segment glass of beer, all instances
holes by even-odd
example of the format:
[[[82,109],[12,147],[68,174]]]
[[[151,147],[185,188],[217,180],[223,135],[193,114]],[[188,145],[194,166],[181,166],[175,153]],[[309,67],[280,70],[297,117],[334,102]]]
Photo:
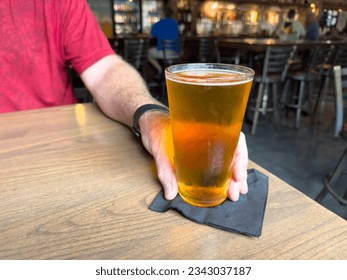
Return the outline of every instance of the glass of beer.
[[[227,193],[232,176],[231,167],[243,122],[254,73],[252,69],[242,66],[228,64],[208,63],[191,63],[170,66],[165,71],[171,123],[175,172],[178,180],[179,193],[186,202],[195,206],[204,207],[210,207],[218,205],[225,201],[227,197]]]

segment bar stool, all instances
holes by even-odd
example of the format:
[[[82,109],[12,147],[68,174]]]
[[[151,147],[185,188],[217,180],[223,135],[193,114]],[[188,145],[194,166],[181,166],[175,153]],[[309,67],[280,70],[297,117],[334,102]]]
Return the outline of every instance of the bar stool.
[[[330,173],[326,175],[323,181],[324,185],[323,189],[321,191],[316,198],[315,201],[320,202],[324,199],[327,194],[330,193],[339,203],[343,205],[347,205],[347,188],[343,196],[339,195],[334,189],[336,183],[343,173],[346,173],[347,169],[347,147],[339,160],[333,172]]]
[[[330,45],[318,47],[309,52],[308,64],[301,69],[293,71],[289,71],[287,75],[283,91],[281,98],[281,104],[287,108],[293,108],[296,110],[295,127],[297,130],[300,125],[301,114],[303,109],[305,98],[306,97],[308,105],[308,111],[310,115],[312,124],[313,120],[313,112],[311,103],[314,83],[319,81],[323,70],[323,66],[330,61],[332,53],[332,48]],[[288,91],[290,84],[299,83],[299,91],[297,92],[293,91],[292,95],[288,97]],[[305,89],[308,85],[308,91],[306,96],[305,94]]]
[[[274,121],[277,128],[279,120],[277,105],[278,101],[278,85],[283,82],[287,72],[289,64],[288,62],[294,54],[295,47],[280,47],[270,46],[266,48],[264,60],[261,61],[263,66],[261,72],[255,74],[254,80],[254,84],[258,85],[255,107],[248,106],[248,110],[254,111],[251,133],[254,136],[255,134],[260,112],[263,116],[268,112],[273,112]],[[268,103],[271,93],[272,95],[272,108]],[[249,104],[253,101],[251,98]]]
[[[324,187],[315,199],[317,202],[321,202],[328,193],[329,193],[341,204],[347,205],[347,187],[343,196],[337,194],[334,188],[336,183],[343,173],[347,171],[347,147],[339,160],[333,172],[326,175],[324,179]],[[336,96],[336,116],[335,135],[341,131],[343,120],[343,91],[347,92],[347,68],[341,68],[341,66],[334,66],[333,72],[334,74],[334,80]]]
[[[177,39],[166,39],[162,40],[163,52],[163,59],[158,60],[162,67],[161,85],[162,89],[160,99],[166,98],[166,87],[165,72],[165,68],[166,68],[172,65],[181,63],[182,62],[183,52],[183,46],[184,42],[179,38]]]
[[[347,93],[347,67],[343,68],[340,68],[342,67],[338,65],[333,67],[334,74],[335,96],[335,124],[334,135],[335,137],[339,136],[340,133],[342,129],[344,116],[344,102],[345,98],[344,98]]]
[[[199,50],[198,58],[198,62],[205,63],[212,63],[216,62],[219,63],[220,61],[220,56],[218,46],[218,40],[212,37],[201,37],[203,38],[199,38],[198,42]]]
[[[146,80],[147,80],[146,71],[146,67],[148,63],[148,61],[149,39],[145,38],[130,38],[124,40],[124,48],[123,57],[126,61],[137,69],[145,79]]]
[[[225,47],[221,47],[218,43],[218,49],[220,62],[222,63],[237,64],[237,65],[241,64],[241,59],[244,57],[242,56],[243,52],[239,49],[234,49]]]
[[[168,39],[162,40],[163,52],[163,60],[162,62],[164,66],[164,69],[169,66],[176,64],[181,63],[182,55],[183,55],[182,48],[183,43],[179,37],[178,39],[170,40]]]
[[[315,107],[315,112],[317,121],[320,122],[322,114],[324,110],[324,105],[330,96],[330,100],[334,100],[335,96],[335,93],[329,95],[328,92],[329,84],[332,79],[334,79],[334,66],[338,65],[342,68],[347,67],[347,44],[341,44],[336,46],[334,52],[332,60],[330,64],[325,65],[322,74],[323,81],[320,88],[317,100]]]

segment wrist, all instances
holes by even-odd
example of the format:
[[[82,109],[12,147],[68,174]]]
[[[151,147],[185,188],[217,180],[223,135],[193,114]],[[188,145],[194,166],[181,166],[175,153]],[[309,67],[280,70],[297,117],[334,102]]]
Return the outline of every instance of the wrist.
[[[169,113],[169,109],[163,105],[153,104],[147,104],[140,106],[135,112],[133,116],[133,124],[132,129],[136,137],[140,139],[142,134],[141,129],[144,131],[144,129],[148,123],[148,119],[149,115],[155,113],[159,113],[168,115]]]

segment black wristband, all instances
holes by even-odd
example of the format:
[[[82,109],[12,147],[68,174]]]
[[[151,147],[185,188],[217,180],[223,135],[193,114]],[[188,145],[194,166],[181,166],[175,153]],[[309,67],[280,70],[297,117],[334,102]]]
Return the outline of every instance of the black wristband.
[[[141,117],[145,112],[154,110],[161,111],[168,113],[169,113],[169,109],[166,107],[160,105],[154,104],[146,104],[141,106],[135,111],[135,112],[133,116],[133,125],[132,129],[137,138],[141,138],[141,134],[139,125],[139,121]]]

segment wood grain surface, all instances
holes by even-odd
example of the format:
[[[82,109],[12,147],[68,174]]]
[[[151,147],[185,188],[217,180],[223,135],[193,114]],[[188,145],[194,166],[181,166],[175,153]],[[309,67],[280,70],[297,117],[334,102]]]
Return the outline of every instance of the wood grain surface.
[[[147,154],[128,128],[105,117],[94,104],[74,105],[0,115],[0,259],[347,259],[347,222],[318,204],[251,161],[248,167],[258,169],[269,176],[269,195],[261,238],[252,238],[197,224],[172,211],[161,214],[147,209],[161,187],[156,177],[152,158]]]

